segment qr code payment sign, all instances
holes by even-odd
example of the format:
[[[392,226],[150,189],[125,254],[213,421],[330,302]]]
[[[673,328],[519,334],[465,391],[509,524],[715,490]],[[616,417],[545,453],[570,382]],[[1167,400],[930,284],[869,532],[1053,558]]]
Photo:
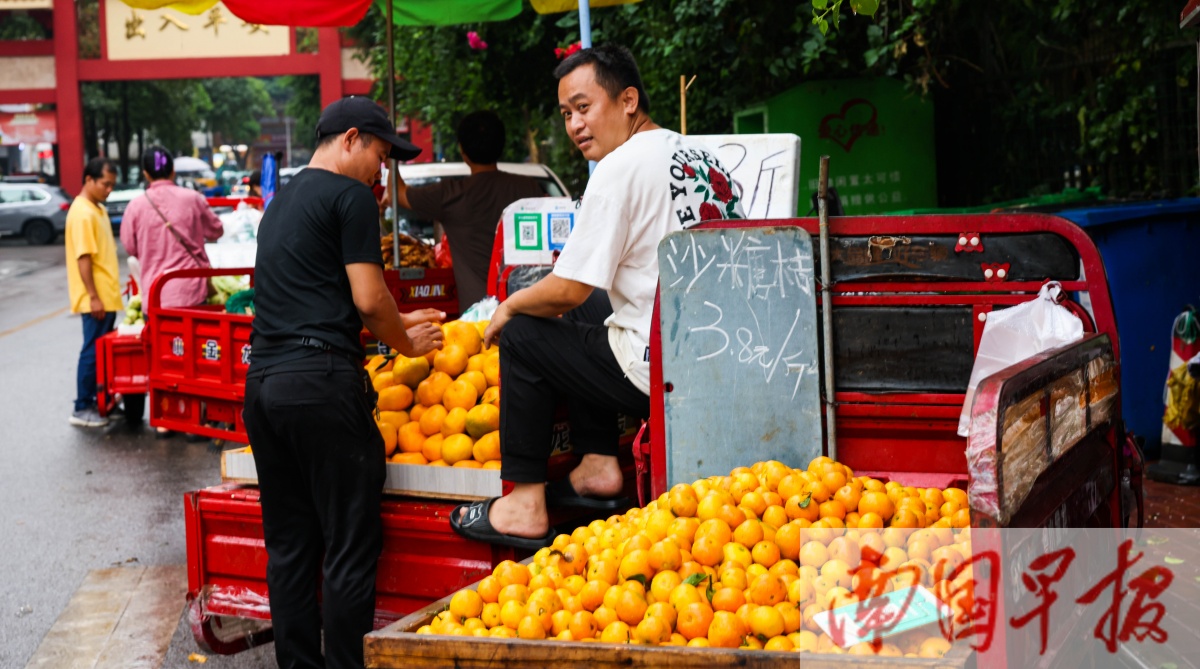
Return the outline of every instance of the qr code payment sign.
[[[573,218],[574,214],[569,212],[548,214],[549,240],[550,249],[561,250],[565,244],[570,234],[573,227]]]
[[[521,249],[537,250],[542,248],[541,213],[517,213],[514,218],[516,230],[516,248]]]

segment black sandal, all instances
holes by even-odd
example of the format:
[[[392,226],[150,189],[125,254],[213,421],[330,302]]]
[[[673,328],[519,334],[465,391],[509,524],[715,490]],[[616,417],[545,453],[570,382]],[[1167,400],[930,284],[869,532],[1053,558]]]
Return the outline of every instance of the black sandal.
[[[604,499],[594,498],[579,495],[572,485],[569,476],[547,484],[545,493],[548,506],[573,507],[609,511],[624,510],[632,506],[631,500],[626,497],[617,497]]]
[[[497,498],[457,505],[452,512],[450,518],[450,525],[457,533],[466,538],[487,543],[504,545],[527,550],[534,551],[550,545],[557,534],[552,527],[543,538],[528,538],[502,534],[496,531],[490,523],[489,517],[490,507]]]

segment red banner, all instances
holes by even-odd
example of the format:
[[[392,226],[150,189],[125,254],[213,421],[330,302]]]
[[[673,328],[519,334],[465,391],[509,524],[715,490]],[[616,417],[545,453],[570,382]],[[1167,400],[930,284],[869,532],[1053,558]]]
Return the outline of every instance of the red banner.
[[[56,118],[54,112],[48,111],[9,113],[0,112],[0,145],[11,146],[22,144],[34,144],[44,142],[53,144],[57,142],[57,135]]]
[[[224,0],[224,4],[231,12],[244,21],[253,24],[298,26],[305,27],[339,27],[356,25],[364,17],[372,0]]]

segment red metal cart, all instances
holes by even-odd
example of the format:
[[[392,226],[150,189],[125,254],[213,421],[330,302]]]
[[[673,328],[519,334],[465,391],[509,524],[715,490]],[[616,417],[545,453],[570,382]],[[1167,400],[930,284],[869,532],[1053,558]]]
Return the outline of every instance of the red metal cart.
[[[1100,256],[1084,233],[1066,220],[1040,215],[983,216],[851,217],[835,221],[833,239],[835,354],[838,364],[835,401],[839,460],[861,473],[918,486],[966,487],[972,496],[972,522],[977,526],[1112,526],[1140,522],[1140,459],[1121,426],[1115,321]],[[265,605],[265,559],[254,489],[222,486],[187,494],[189,586],[200,641],[211,646],[218,615],[260,619]],[[453,591],[457,584],[477,579],[508,553],[453,537],[447,521],[452,503],[393,498],[384,506],[385,524],[391,528],[381,567],[377,621],[382,622]],[[1085,340],[1011,367],[987,380],[977,391],[974,415],[992,415],[993,432],[970,443],[955,434],[966,382],[988,312],[1032,299],[1046,279],[1059,280],[1072,297],[1066,304],[1085,322]],[[1055,441],[1053,429],[1042,434],[1047,458],[1026,501],[1014,504],[1013,482],[1005,479],[1008,448],[1016,445],[1005,431],[1006,417],[1046,408],[1029,397],[1050,395],[1065,378],[1083,378],[1083,417],[1078,431]],[[637,463],[637,491],[647,500],[666,491],[665,445],[661,439],[665,387],[662,377],[660,336],[652,336],[652,415],[630,452]],[[502,296],[516,288],[513,276],[543,273],[549,268],[509,268],[495,255],[490,290]],[[795,225],[816,233],[815,218],[780,221],[724,223],[719,226]],[[243,634],[219,647],[226,653],[262,638]],[[462,576],[457,582],[436,577],[449,567]],[[410,556],[416,544],[423,542],[433,549]],[[1021,661],[1025,647],[1014,647],[1011,659]],[[977,485],[984,479],[998,481],[991,489]],[[239,599],[238,592],[254,592],[250,599]],[[385,565],[408,565],[402,572]]]

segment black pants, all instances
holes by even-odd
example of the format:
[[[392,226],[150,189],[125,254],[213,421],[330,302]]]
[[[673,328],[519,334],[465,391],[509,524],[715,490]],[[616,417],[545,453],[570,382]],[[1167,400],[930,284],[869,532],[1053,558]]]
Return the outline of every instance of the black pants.
[[[267,579],[277,658],[280,669],[363,668],[363,637],[372,630],[375,607],[376,573],[382,546],[381,498],[385,472],[384,444],[372,417],[374,394],[363,370],[337,354],[317,352],[313,357],[252,371],[247,375],[244,418],[259,478],[265,542],[268,554]],[[318,576],[323,575],[322,606],[317,601]],[[325,660],[321,654],[322,619],[325,632]]]
[[[538,318],[521,315],[512,318],[502,332],[500,350],[501,399],[500,425],[502,460],[502,479],[513,482],[534,483],[547,481],[547,462],[552,450],[551,440],[555,408],[561,400],[568,403],[571,441],[575,454],[616,455],[619,436],[618,413],[644,418],[649,415],[649,399],[625,377],[615,358],[608,340],[608,328],[602,323],[612,312],[606,292],[596,290],[584,304],[560,318]]]

